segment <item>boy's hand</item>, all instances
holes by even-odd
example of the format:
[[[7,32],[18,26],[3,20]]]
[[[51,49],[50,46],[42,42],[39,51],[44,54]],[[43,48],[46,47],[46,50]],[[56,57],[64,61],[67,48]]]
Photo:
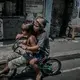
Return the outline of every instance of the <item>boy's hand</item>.
[[[16,39],[20,39],[22,36],[23,38],[23,34],[17,34]]]
[[[19,45],[22,49],[26,50],[27,49],[26,45],[21,44]]]

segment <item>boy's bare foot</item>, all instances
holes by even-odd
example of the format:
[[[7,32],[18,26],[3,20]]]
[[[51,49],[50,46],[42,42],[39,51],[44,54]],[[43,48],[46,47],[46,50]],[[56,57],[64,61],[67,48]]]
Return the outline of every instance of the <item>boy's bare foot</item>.
[[[41,71],[38,75],[37,73],[36,80],[41,80],[42,74],[42,73]]]

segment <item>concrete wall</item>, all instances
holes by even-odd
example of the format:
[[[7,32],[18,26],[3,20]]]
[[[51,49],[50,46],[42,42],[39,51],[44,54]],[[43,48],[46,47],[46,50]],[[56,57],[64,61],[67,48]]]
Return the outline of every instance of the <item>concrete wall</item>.
[[[65,0],[54,0],[52,4],[52,13],[51,17],[52,15],[51,22],[50,35],[55,37],[59,36],[60,30],[62,23],[63,16],[65,3]]]
[[[12,18],[3,18],[3,31],[4,35],[3,33],[3,39],[15,39],[16,35],[19,33],[20,33],[21,26],[24,20],[24,17],[20,18],[22,17],[19,18],[19,17],[14,18],[10,17]]]
[[[71,20],[71,24],[76,25],[80,25],[80,16],[79,18],[80,12],[80,0],[74,0],[74,5],[72,15]]]
[[[27,13],[27,14],[24,19],[24,15],[23,16],[19,16],[15,15],[17,16],[6,15],[5,17],[0,17],[4,19],[2,19],[3,21],[3,26],[2,26],[0,28],[0,39],[4,38],[5,39],[15,39],[16,34],[20,32],[20,29],[22,24],[24,20],[25,19],[29,21],[33,20],[36,16],[44,15],[43,14],[43,0],[24,0],[24,4],[23,2],[24,6],[23,14],[24,12],[24,14]],[[8,1],[6,5],[7,10],[7,12],[9,7],[8,4],[11,5],[12,5],[12,3]],[[3,27],[3,29],[2,31],[1,29]],[[1,12],[1,8],[0,10]]]

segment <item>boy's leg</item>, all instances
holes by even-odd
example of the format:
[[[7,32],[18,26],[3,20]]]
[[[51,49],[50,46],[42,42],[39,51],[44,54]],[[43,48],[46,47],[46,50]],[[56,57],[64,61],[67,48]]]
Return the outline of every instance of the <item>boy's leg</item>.
[[[0,70],[0,74],[4,74],[9,72],[8,62],[11,61],[11,60],[21,56],[21,55],[18,54],[13,52],[14,53],[9,54],[7,58],[7,62],[5,67],[1,72]]]
[[[27,62],[27,60],[22,56],[20,57],[12,60],[8,63],[8,67],[11,69],[14,69],[18,67],[19,67],[24,64],[25,66]]]
[[[18,67],[24,64],[25,66],[27,64],[27,60],[22,56],[21,57],[14,59],[8,62],[8,63],[4,69],[0,72],[0,74],[6,74],[4,73],[9,72],[13,71]],[[11,74],[11,73],[10,72],[10,74]]]
[[[30,55],[31,53],[28,53],[28,52],[24,53],[23,55],[16,55],[17,53],[14,55],[14,57],[18,57],[8,62],[8,66],[9,68],[16,68],[22,65],[22,64],[25,64],[26,65],[29,62],[29,60],[31,60],[34,57],[32,55]],[[29,54],[29,55],[28,54]],[[13,58],[13,57],[12,58]]]
[[[40,80],[42,75],[40,69],[39,69],[37,64],[35,63],[39,60],[36,58],[32,58],[34,59],[31,59],[29,63],[30,63],[30,66],[31,64],[36,72],[36,80]]]
[[[14,59],[8,63],[8,68],[10,69],[8,75],[6,75],[10,77],[14,75],[15,75],[16,72],[18,67],[19,67],[24,64],[25,66],[26,64],[26,60],[22,55],[21,57]]]
[[[10,61],[21,56],[22,55],[20,55],[17,53],[13,52],[9,54],[7,58],[7,61]]]
[[[9,71],[12,70],[13,70],[22,65],[23,64],[27,65],[26,64],[26,60],[22,55],[21,57],[14,59],[8,62],[8,63],[4,69],[0,72],[0,74],[4,74]]]

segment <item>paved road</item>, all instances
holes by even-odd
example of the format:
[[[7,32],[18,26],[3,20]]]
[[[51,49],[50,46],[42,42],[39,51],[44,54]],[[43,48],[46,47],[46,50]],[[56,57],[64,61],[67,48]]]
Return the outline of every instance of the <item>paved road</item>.
[[[79,58],[77,59],[70,60],[64,61],[62,61],[62,65],[61,74],[57,74],[59,75],[45,77],[43,80],[80,80],[80,62],[79,64],[80,60]]]
[[[78,39],[79,40],[70,41],[72,40],[68,41],[64,40],[65,41],[58,41],[60,40],[56,41],[50,42],[51,53],[62,52],[70,51],[75,50],[80,50],[80,40]]]
[[[75,55],[78,57],[72,58],[71,56],[70,60],[68,55],[67,59],[64,60],[66,61],[61,61],[62,65],[61,74],[57,74],[59,75],[45,77],[43,80],[80,80],[80,58],[79,60],[80,56],[80,55]],[[73,42],[75,41],[58,41],[50,42],[50,45],[51,49],[50,47],[51,52],[50,56],[51,54],[53,57],[54,53],[56,56],[56,53],[60,55],[60,53],[65,52],[77,50],[80,50],[80,40],[76,40],[78,41]],[[10,54],[11,53],[12,53],[11,47],[0,47],[0,59],[2,59],[2,55],[4,59],[6,59],[6,55]],[[30,80],[28,79],[21,79],[22,80]],[[32,75],[28,73],[27,75]],[[17,80],[21,80],[19,79],[17,79]]]
[[[53,76],[48,76],[43,78],[43,80],[80,80],[80,65],[79,61],[80,63],[80,58],[75,59],[69,60],[61,61],[62,64],[61,73]],[[17,79],[12,79],[15,80],[34,80],[30,78],[33,77],[34,73],[33,74],[29,73],[31,74],[27,73],[27,75],[26,73],[27,78],[23,77],[20,77],[26,74],[21,75],[18,76]]]

